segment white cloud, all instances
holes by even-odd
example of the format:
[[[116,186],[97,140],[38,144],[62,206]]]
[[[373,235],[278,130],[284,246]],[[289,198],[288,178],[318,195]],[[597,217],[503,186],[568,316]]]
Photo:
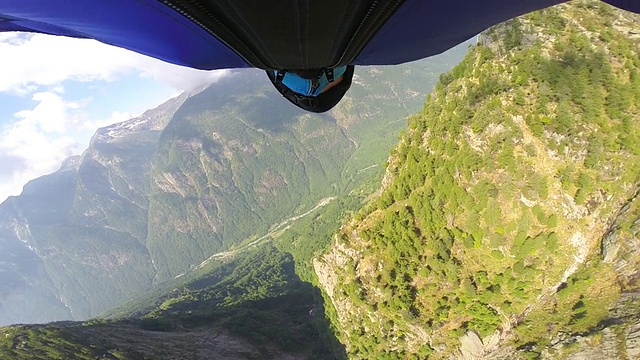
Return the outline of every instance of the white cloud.
[[[77,39],[39,34],[5,33],[0,36],[0,92],[10,92],[18,94],[26,94],[41,86],[52,86],[67,80],[87,82],[98,80],[110,81],[133,72],[152,77],[158,81],[181,90],[191,89],[216,80],[229,72],[225,70],[215,71],[201,71],[167,63],[123,49],[103,44],[95,40]]]
[[[23,110],[13,114],[18,120],[15,125],[21,126],[21,124],[37,128],[46,133],[57,133],[62,134],[68,131],[69,127],[79,123],[81,114],[77,112],[91,100],[87,99],[78,102],[74,101],[65,101],[59,94],[52,92],[40,92],[33,94],[32,99],[39,103],[33,110]]]
[[[84,121],[81,125],[82,128],[88,130],[95,130],[98,128],[125,121],[136,116],[126,111],[114,111],[108,119],[100,120],[92,120]]]
[[[17,127],[8,132],[9,136],[16,131],[20,131],[21,138],[13,143],[15,147],[8,149],[0,145],[0,166],[3,170],[0,180],[0,202],[4,201],[7,196],[19,194],[24,184],[33,179],[58,169],[63,160],[72,155],[78,143],[72,138],[68,136],[62,136],[51,139],[31,128],[25,127]]]
[[[183,90],[188,90],[197,88],[206,84],[215,82],[221,78],[230,74],[231,70],[225,70],[207,71],[192,69],[165,63],[155,59],[150,58],[146,58],[146,64],[142,65],[138,68],[141,72],[142,76],[152,77],[157,81],[168,85],[176,89]]]
[[[79,143],[69,130],[82,124],[84,114],[80,110],[88,101],[77,102],[64,100],[59,94],[51,92],[40,92],[33,95],[33,99],[39,103],[32,109],[19,111],[14,116],[14,121],[5,124],[0,130],[0,168],[4,170],[0,181],[0,202],[8,195],[17,195],[25,183],[34,178],[56,170],[64,159],[80,151]]]

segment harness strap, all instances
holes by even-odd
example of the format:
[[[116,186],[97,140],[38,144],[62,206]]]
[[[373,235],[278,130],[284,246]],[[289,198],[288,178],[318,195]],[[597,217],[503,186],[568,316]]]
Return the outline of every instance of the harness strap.
[[[333,68],[325,68],[324,71],[325,74],[329,83],[335,82],[334,81],[334,72]]]
[[[317,107],[318,105],[318,101],[316,98],[312,97],[303,96],[296,94],[294,96],[296,99],[298,103],[305,103],[306,106],[311,107]]]

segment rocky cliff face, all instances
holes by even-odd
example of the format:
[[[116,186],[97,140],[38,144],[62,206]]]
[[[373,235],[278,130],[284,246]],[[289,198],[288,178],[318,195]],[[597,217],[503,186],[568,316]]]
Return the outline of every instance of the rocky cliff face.
[[[567,359],[629,359],[640,358],[640,286],[638,282],[640,267],[640,192],[636,191],[630,200],[624,204],[605,233],[602,242],[601,255],[605,263],[611,264],[615,270],[621,289],[620,298],[608,308],[607,318],[603,320],[598,329],[587,335],[570,336],[566,335],[555,340],[553,350],[572,348]]]
[[[154,153],[160,133],[187,97],[186,93],[137,118],[98,130],[85,154],[68,159],[56,173],[34,180],[27,184],[20,196],[10,198],[0,206],[1,229],[0,241],[6,257],[0,265],[0,271],[7,281],[1,282],[0,310],[0,323],[39,322],[62,319],[83,318],[116,304],[119,299],[133,296],[139,287],[148,287],[152,281],[154,272],[148,252],[143,245],[146,235],[146,204],[149,190],[148,181],[150,160]]]
[[[363,209],[337,233],[331,251],[313,262],[319,279],[334,310],[331,315],[351,358],[527,358],[635,358],[638,353],[638,210],[637,206],[640,112],[640,45],[634,35],[639,19],[597,2],[580,1],[524,16],[488,31],[460,65],[443,76],[421,113],[412,118],[408,132],[392,152],[381,196]]]

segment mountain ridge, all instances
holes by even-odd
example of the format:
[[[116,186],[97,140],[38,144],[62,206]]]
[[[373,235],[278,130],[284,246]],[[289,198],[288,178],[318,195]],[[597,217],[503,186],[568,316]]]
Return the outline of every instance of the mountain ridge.
[[[334,239],[331,251],[313,262],[322,288],[327,292],[326,301],[336,307],[329,313],[350,358],[527,358],[584,358],[588,353],[600,358],[632,358],[637,352],[637,325],[631,317],[628,323],[616,321],[617,314],[637,310],[637,252],[632,245],[606,256],[600,254],[609,246],[602,236],[637,242],[637,229],[629,231],[638,214],[630,211],[625,226],[615,226],[613,219],[638,190],[638,68],[638,43],[623,30],[635,27],[638,19],[596,2],[581,1],[526,15],[489,30],[458,67],[443,75],[422,112],[411,119],[408,130],[392,153],[380,196],[344,225]],[[601,341],[607,341],[603,348],[616,350],[605,354],[597,348]]]

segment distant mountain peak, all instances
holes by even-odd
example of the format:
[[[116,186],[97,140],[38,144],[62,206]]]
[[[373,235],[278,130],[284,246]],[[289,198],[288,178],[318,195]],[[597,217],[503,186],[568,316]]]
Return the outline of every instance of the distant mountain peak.
[[[82,160],[82,156],[80,155],[75,155],[70,157],[69,157],[63,161],[58,171],[60,172],[71,171],[77,171],[81,164]]]
[[[98,129],[91,141],[93,143],[94,141],[107,143],[117,141],[131,134],[138,133],[142,131],[162,131],[170,121],[175,112],[186,99],[198,93],[197,91],[192,91],[183,93],[176,97],[169,100],[156,108],[146,111],[140,116],[104,127]]]

